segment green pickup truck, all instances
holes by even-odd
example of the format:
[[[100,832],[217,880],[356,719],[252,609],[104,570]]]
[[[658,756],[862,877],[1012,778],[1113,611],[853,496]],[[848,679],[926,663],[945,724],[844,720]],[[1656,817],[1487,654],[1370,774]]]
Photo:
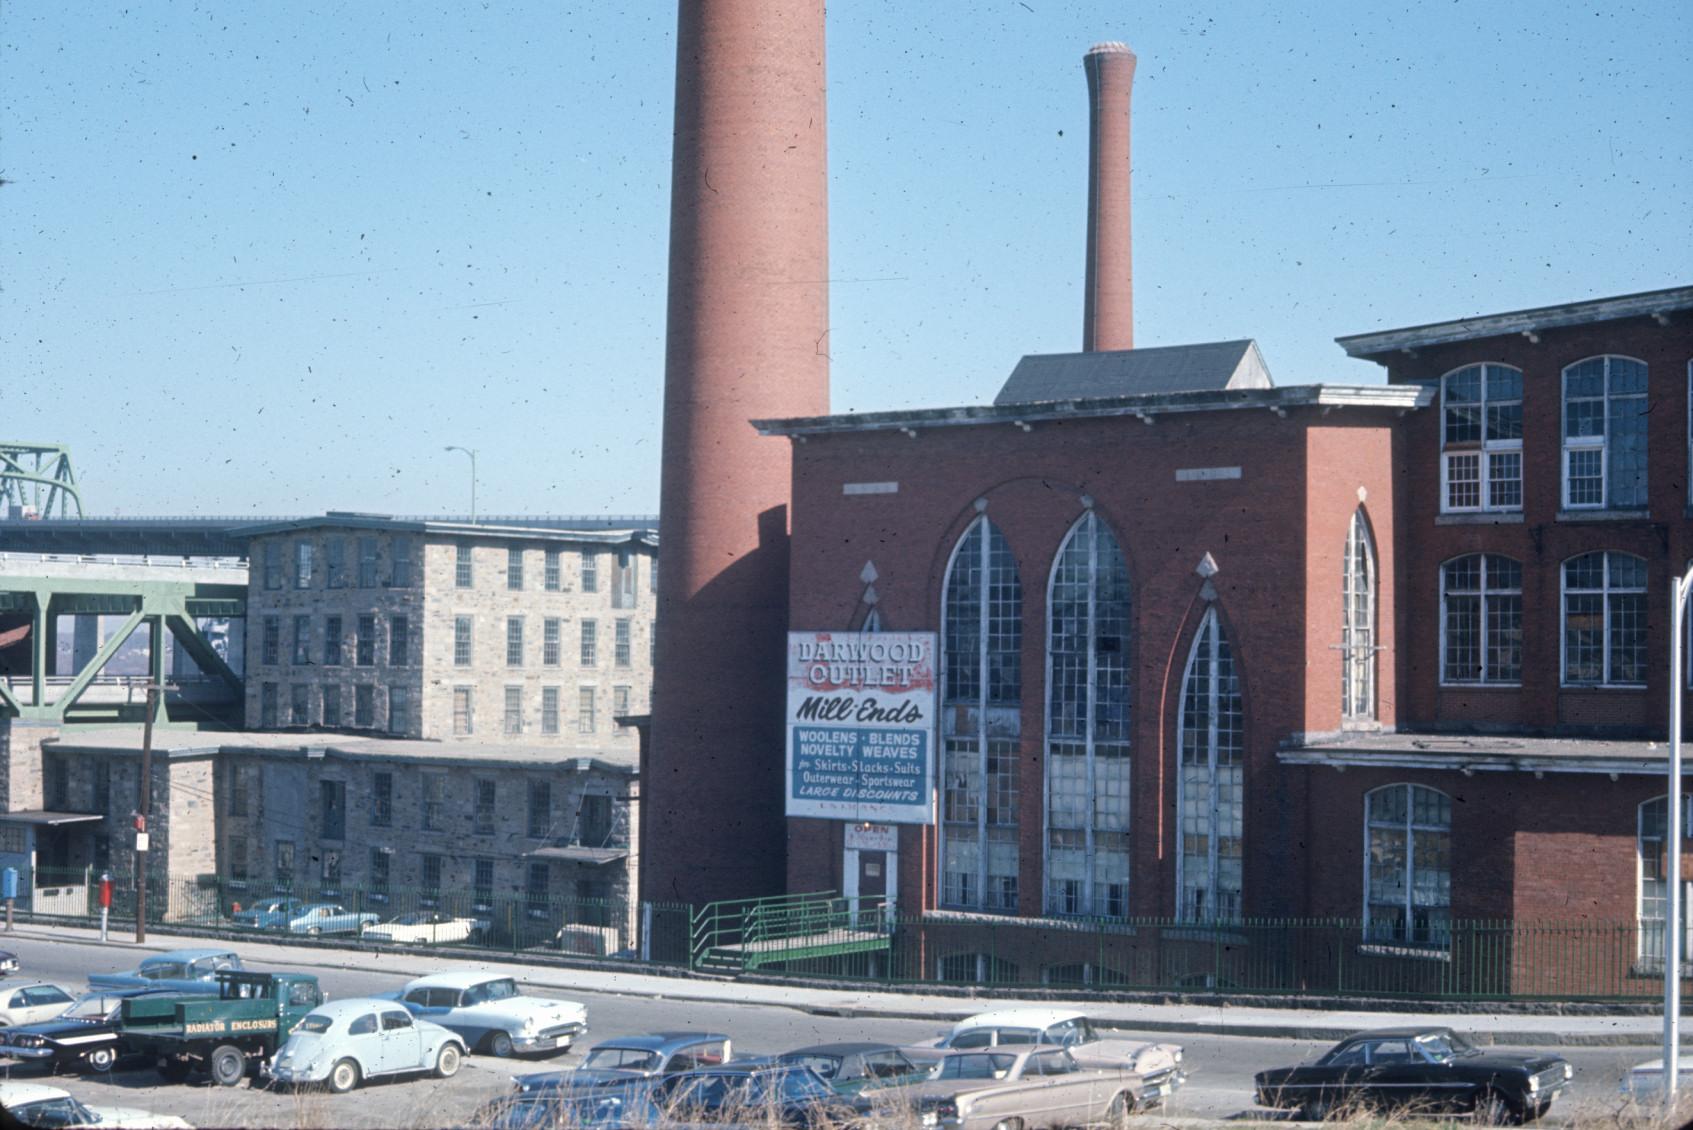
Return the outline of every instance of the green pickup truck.
[[[244,1078],[251,1063],[267,1061],[301,1020],[325,999],[313,974],[280,974],[228,971],[217,974],[218,993],[215,998],[205,994],[132,998],[122,1002],[121,1037],[133,1052],[155,1057],[161,1077],[177,1082],[195,1071],[205,1071],[220,1086],[234,1086]]]

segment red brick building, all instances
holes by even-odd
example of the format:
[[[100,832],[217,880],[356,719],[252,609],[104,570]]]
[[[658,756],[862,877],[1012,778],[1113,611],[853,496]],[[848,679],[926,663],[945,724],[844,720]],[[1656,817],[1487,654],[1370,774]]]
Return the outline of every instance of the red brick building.
[[[1668,584],[1693,558],[1689,481],[1693,287],[1342,338],[1347,353],[1386,365],[1386,386],[1273,386],[1251,342],[1025,358],[992,406],[763,421],[759,431],[793,440],[790,624],[796,630],[936,631],[942,646],[935,824],[868,836],[845,821],[788,820],[788,889],[857,891],[883,865],[903,913],[923,913],[936,932],[930,960],[943,976],[969,974],[972,930],[995,935],[994,975],[1043,981],[1078,961],[1059,940],[1067,923],[1156,920],[1200,926],[1316,916],[1361,922],[1361,961],[1443,953],[1454,920],[1501,919],[1637,924],[1623,976],[1646,971],[1661,948]],[[1125,930],[1118,957],[1095,951],[1099,980],[1123,973],[1147,938]]]

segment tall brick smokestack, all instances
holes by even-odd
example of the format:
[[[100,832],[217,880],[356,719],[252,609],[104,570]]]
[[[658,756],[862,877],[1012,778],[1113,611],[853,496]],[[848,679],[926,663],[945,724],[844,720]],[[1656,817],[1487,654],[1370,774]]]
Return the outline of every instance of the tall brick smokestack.
[[[653,710],[643,778],[644,857],[640,861],[644,898],[696,903],[780,891],[785,883],[783,781],[788,528],[792,454],[786,439],[760,437],[748,423],[751,418],[822,415],[828,412],[828,274],[824,0],[680,0],[661,490],[661,543]]]
[[[1087,251],[1083,351],[1133,349],[1130,162],[1130,104],[1136,56],[1121,42],[1105,42],[1094,45],[1084,57],[1090,100],[1090,140]]]

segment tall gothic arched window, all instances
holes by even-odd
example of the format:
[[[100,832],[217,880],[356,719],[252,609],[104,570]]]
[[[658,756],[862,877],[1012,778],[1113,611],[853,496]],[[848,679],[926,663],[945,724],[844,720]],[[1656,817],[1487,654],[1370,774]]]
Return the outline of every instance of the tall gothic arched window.
[[[1178,800],[1180,847],[1178,857],[1179,917],[1189,921],[1235,920],[1241,914],[1244,786],[1244,706],[1230,644],[1215,610],[1207,611],[1193,642],[1183,680],[1180,703]]]
[[[977,519],[960,539],[949,567],[943,599],[943,654],[941,842],[942,906],[1015,913],[1018,900],[1018,759],[1021,711],[1021,587],[1014,559],[1002,535],[985,516]]]
[[[1127,568],[1119,546],[1106,524],[1090,510],[1072,527],[1055,560],[1050,583],[1048,634],[1049,692],[1046,744],[1046,909],[1049,914],[1124,917],[1128,911],[1129,869],[1129,667],[1130,595]]]
[[[1376,720],[1376,565],[1374,549],[1363,507],[1354,512],[1347,536],[1343,568],[1342,691],[1342,718],[1348,722],[1370,722]]]

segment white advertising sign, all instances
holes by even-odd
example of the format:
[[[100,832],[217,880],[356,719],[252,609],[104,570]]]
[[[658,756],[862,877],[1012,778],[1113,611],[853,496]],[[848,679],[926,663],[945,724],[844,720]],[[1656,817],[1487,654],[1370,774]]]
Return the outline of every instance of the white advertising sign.
[[[925,824],[932,823],[935,764],[937,641],[935,633],[790,632],[788,639],[787,764],[786,815],[866,822]]]

